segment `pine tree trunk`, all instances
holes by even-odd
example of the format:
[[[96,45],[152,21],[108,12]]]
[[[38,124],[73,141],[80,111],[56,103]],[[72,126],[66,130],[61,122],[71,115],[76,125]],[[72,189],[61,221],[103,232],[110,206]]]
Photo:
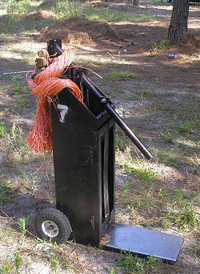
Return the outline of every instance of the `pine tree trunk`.
[[[186,41],[188,25],[189,7],[189,0],[175,0],[173,4],[173,8],[172,13],[170,24],[168,32],[168,38],[171,44],[178,44]]]
[[[139,4],[139,0],[133,0],[133,4],[134,6],[138,6]]]

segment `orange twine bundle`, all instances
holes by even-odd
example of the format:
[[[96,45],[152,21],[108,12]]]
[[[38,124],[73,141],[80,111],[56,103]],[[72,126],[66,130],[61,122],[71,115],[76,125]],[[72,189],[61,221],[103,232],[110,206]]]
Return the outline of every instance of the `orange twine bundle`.
[[[29,86],[33,94],[38,95],[38,102],[35,120],[33,129],[29,131],[27,138],[27,142],[31,148],[37,152],[43,153],[46,151],[51,151],[52,149],[51,124],[50,105],[49,103],[53,102],[52,98],[65,88],[67,88],[83,103],[83,96],[81,91],[75,83],[69,79],[64,79],[58,78],[66,69],[72,62],[72,52],[68,49],[63,52],[58,58],[43,71],[34,77],[34,79],[29,78]]]

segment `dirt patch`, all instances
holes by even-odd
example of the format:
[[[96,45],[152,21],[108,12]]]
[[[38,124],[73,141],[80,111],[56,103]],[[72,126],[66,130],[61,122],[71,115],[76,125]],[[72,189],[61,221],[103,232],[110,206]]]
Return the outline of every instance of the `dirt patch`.
[[[39,38],[40,41],[47,41],[48,39],[59,38],[68,43],[72,41],[74,42],[76,41],[85,45],[95,45],[98,40],[109,40],[115,42],[123,40],[118,34],[114,27],[107,23],[103,23],[95,21],[90,21],[85,18],[71,18],[55,24],[52,26],[46,27],[42,29],[41,34]]]

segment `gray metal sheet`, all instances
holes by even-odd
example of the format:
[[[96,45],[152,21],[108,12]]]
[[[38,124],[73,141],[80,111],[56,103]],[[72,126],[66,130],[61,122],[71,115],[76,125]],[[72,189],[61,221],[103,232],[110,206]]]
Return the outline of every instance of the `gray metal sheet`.
[[[108,234],[110,237],[110,241],[104,247],[104,249],[116,251],[118,252],[123,251],[132,252],[142,256],[146,256],[151,255],[161,259],[174,262],[176,261],[183,242],[183,237],[175,235],[163,233],[138,227],[135,227],[122,224],[115,223],[111,228]]]

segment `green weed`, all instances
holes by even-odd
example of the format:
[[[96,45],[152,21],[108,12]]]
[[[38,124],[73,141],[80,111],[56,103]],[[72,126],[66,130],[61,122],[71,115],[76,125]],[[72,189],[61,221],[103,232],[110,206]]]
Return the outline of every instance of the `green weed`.
[[[130,190],[130,183],[129,182],[125,182],[124,187],[124,191],[125,195],[128,195]]]
[[[10,274],[11,272],[11,265],[7,263],[7,264],[4,265],[4,266],[0,268],[0,274]]]
[[[66,267],[68,271],[69,270],[73,270],[74,268],[74,266],[72,264],[68,263],[64,263],[64,267]]]
[[[0,187],[0,205],[2,205],[6,203],[10,203],[11,201],[10,192],[12,187],[11,186],[11,181],[9,180],[5,182],[1,182]]]
[[[165,142],[172,144],[176,143],[175,142],[174,137],[171,132],[167,131],[162,132],[160,133],[161,137],[165,140]]]
[[[21,86],[17,86],[13,88],[13,91],[15,94],[19,94],[24,93],[24,88]]]
[[[6,6],[7,14],[13,16],[15,14],[20,15],[30,12],[32,5],[32,1],[28,0],[23,0],[19,1],[15,0],[7,0],[6,3],[7,5]]]
[[[159,261],[156,257],[152,256],[148,256],[147,260],[147,264],[150,269],[151,269],[152,273],[158,273],[158,265]]]
[[[141,186],[140,191],[138,193],[138,197],[133,200],[133,206],[141,209],[142,208],[146,208],[151,209],[155,208],[156,204],[155,197],[154,188],[153,184],[150,188],[146,189],[145,187]],[[154,200],[153,198],[154,195]]]
[[[126,160],[122,162],[121,165],[123,168],[125,170],[131,173],[133,173],[143,181],[154,181],[156,177],[156,173],[147,163],[143,163],[138,161],[126,161]]]
[[[7,130],[6,125],[4,121],[0,122],[0,138],[5,138],[7,134]]]
[[[175,152],[174,149],[169,150],[171,151],[160,150],[157,152],[157,156],[158,156],[160,162],[166,165],[172,166],[175,167],[179,167],[181,163],[181,159],[179,157]]]
[[[53,258],[50,263],[51,263],[51,266],[54,272],[57,273],[58,273],[60,263],[58,258]]]
[[[25,137],[22,129],[17,125],[13,124],[12,129],[11,129],[9,134],[7,134],[7,141],[9,144],[12,150],[16,152],[22,159],[23,161],[28,152],[28,148],[25,142]]]
[[[0,84],[0,94],[5,94],[5,89],[4,85]],[[3,40],[4,40],[4,39],[3,38]]]
[[[21,94],[25,92],[24,87],[22,86],[17,78],[17,77],[14,76],[12,79],[13,82],[15,86],[14,85],[13,92],[16,94]]]
[[[122,137],[120,137],[117,135],[115,135],[115,145],[116,149],[119,149],[120,151],[124,151],[126,147],[125,143]]]
[[[148,259],[143,259],[133,255],[130,253],[124,253],[126,254],[124,258],[123,257],[120,263],[126,269],[126,273],[142,274],[149,273],[158,273],[158,265],[159,261],[154,256],[150,256],[146,258]]]
[[[153,49],[162,49],[168,46],[169,46],[170,43],[168,39],[164,40],[162,40],[158,42],[158,43],[153,41],[150,43],[150,47]]]
[[[192,229],[198,226],[199,222],[196,213],[193,208],[193,203],[196,198],[197,197],[189,196],[187,197],[187,201],[184,197],[183,193],[180,189],[176,189],[175,192],[173,191],[170,192],[169,189],[166,193],[166,189],[162,194],[160,193],[169,206],[170,207],[167,213],[164,218],[163,223],[163,227],[167,228],[172,225],[176,225],[178,228],[183,229]]]
[[[58,14],[60,18],[65,18],[76,17],[81,16],[82,12],[80,7],[80,3],[73,1],[64,0],[62,1],[57,1],[55,5],[52,7],[53,11],[57,13]]]
[[[40,187],[41,179],[37,176],[30,176],[24,171],[26,170],[21,169],[23,170],[19,170],[20,176],[21,176],[23,180],[26,185],[31,187],[31,191],[34,195],[37,192]]]
[[[130,191],[131,187],[130,183],[126,181],[124,184],[124,190],[122,195],[123,199],[123,202],[127,204],[131,204],[132,202],[132,198],[130,194]]]
[[[37,192],[40,187],[41,179],[36,176],[34,176],[33,178],[32,176],[31,184],[32,192],[35,193]]]
[[[141,91],[140,89],[140,91],[135,93],[138,93],[141,97],[142,98],[149,98],[156,97],[157,95],[156,91],[155,93],[154,90],[152,88],[148,87],[143,87]]]
[[[165,0],[143,0],[141,1],[144,5],[146,3],[150,4],[154,4],[159,5],[160,4],[161,5],[165,4],[163,5],[168,5],[168,2]]]
[[[192,209],[190,204],[186,203],[182,203],[181,206],[177,205],[178,206],[175,206],[173,211],[169,211],[165,217],[163,224],[163,225],[165,228],[172,224],[176,225],[178,228],[182,229],[186,229],[190,228],[191,229],[197,227],[198,221],[196,214],[193,209]]]
[[[108,94],[109,98],[116,98],[116,93],[115,92],[111,92]]]
[[[20,230],[21,228],[23,243],[26,237],[26,219],[24,218],[20,218],[19,220]]]
[[[191,160],[192,163],[194,167],[197,174],[198,175],[200,175],[200,160],[197,154],[194,154]]]
[[[164,189],[160,189],[158,196],[160,197],[162,201],[169,203],[173,202],[174,200],[174,195],[171,189],[166,188]]]
[[[28,18],[19,16],[15,14],[12,16],[8,15],[4,17],[0,25],[0,32],[2,32],[6,34],[18,33],[23,32],[27,30],[38,30],[47,25],[50,25],[54,23],[55,21],[54,19],[50,18],[45,18],[47,19],[42,18],[38,20],[31,20]]]
[[[114,80],[122,80],[129,79],[135,77],[135,74],[129,71],[114,69],[113,69],[110,75],[111,79]]]
[[[19,270],[22,265],[22,258],[20,254],[16,254],[14,258],[14,265],[15,263],[16,272],[17,274],[20,273]]]
[[[180,125],[179,130],[180,133],[192,133],[195,128],[196,128],[198,124],[197,121],[191,120],[185,120],[187,121],[183,121]]]
[[[19,100],[19,104],[25,107],[27,107],[28,102],[26,98],[22,97],[24,98],[20,98]]]
[[[146,22],[157,19],[155,15],[137,15],[126,12],[120,11],[115,10],[110,8],[106,10],[95,10],[92,6],[88,6],[85,10],[84,8],[84,12],[87,16],[89,20],[103,21],[116,22],[124,21],[131,22]]]
[[[141,180],[144,181],[146,181],[151,182],[155,180],[156,176],[156,174],[154,170],[153,171],[151,167],[147,165],[145,166],[141,165],[136,171],[136,172]]]

